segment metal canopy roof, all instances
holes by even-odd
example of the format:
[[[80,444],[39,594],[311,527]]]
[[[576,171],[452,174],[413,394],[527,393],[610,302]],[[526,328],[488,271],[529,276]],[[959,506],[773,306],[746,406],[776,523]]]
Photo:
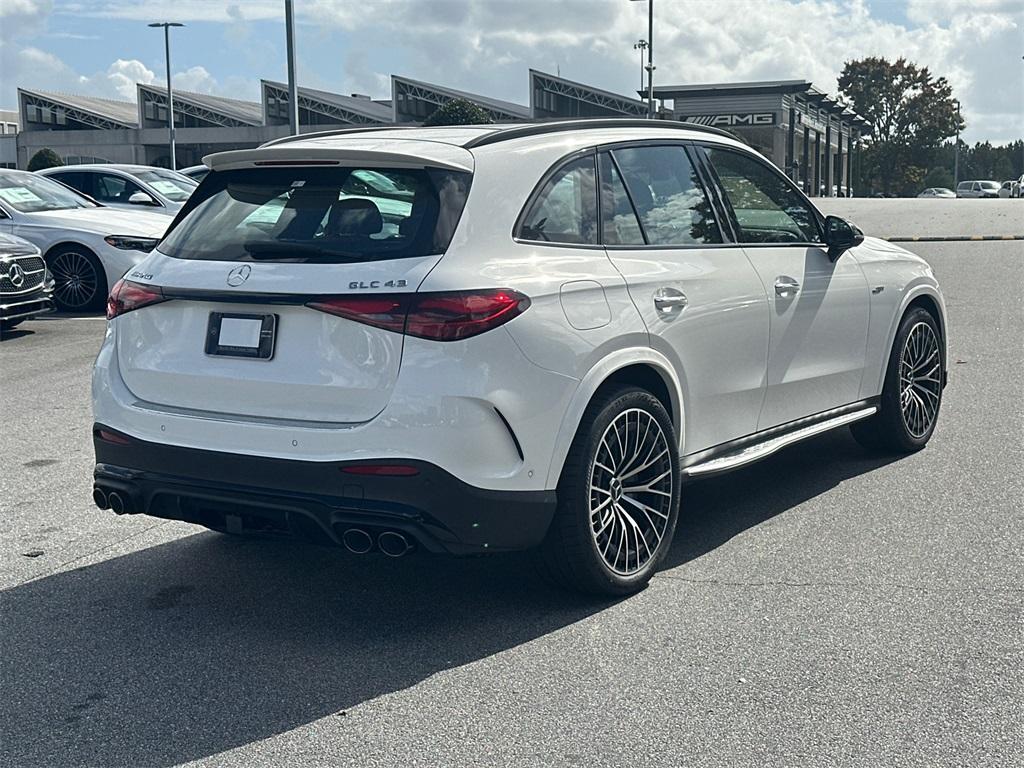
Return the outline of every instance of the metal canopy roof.
[[[174,89],[175,111],[192,111],[199,117],[209,122],[225,125],[244,125],[257,126],[263,124],[261,103],[241,100]],[[161,105],[166,103],[166,87],[139,83],[137,88],[141,97],[143,91],[155,95]],[[139,104],[142,109],[142,100],[140,97]]]
[[[696,92],[705,92],[716,95],[750,95],[766,93],[797,93],[810,90],[813,86],[810,82],[803,80],[778,80],[774,81],[758,81],[730,83],[678,85],[654,86],[654,96],[659,99],[671,99],[677,97],[691,96]]]
[[[400,84],[407,86],[414,94],[418,98],[440,105],[452,99],[462,99],[476,104],[492,112],[495,116],[515,120],[531,118],[530,109],[522,105],[493,98],[395,75],[392,75],[392,101],[396,101],[397,87]]]
[[[101,128],[138,128],[137,106],[134,102],[114,100],[95,97],[18,88],[19,102],[25,101],[23,97],[49,103],[51,106],[64,107],[72,119]]]
[[[587,102],[608,109],[618,111],[625,115],[646,116],[648,109],[647,102],[607,91],[582,83],[566,79],[559,76],[537,70],[529,69],[532,104],[533,94],[536,83],[545,86],[557,94]]]
[[[354,97],[300,86],[298,90],[299,107],[336,117],[342,122],[365,123],[392,122],[392,109],[371,99]],[[261,80],[261,91],[265,100],[268,87],[288,94],[288,84],[269,80]]]

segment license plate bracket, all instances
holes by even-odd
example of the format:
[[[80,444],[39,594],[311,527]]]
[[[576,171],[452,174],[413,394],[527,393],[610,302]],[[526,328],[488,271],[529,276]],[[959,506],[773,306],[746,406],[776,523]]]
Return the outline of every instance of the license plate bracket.
[[[205,351],[207,355],[266,360],[272,359],[274,352],[278,316],[274,314],[255,314],[210,312],[205,343]]]

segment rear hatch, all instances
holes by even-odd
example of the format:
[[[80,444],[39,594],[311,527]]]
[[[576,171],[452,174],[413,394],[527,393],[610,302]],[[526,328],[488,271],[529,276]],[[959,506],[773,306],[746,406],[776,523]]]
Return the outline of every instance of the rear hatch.
[[[471,172],[459,166],[400,165],[392,154],[383,163],[371,153],[360,159],[346,158],[343,165],[307,165],[293,159],[266,168],[237,161],[208,175],[156,252],[125,278],[141,286],[125,293],[128,309],[137,295],[146,307],[117,316],[117,357],[125,384],[141,401],[175,410],[271,420],[348,424],[370,421],[388,405],[400,369],[404,336],[399,327],[379,327],[315,308],[336,301],[355,302],[361,314],[386,313],[397,296],[415,292],[449,244],[468,194]]]

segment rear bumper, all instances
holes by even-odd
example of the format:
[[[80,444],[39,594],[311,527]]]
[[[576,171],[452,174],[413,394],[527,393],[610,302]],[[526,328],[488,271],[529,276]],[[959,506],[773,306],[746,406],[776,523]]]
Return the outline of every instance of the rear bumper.
[[[387,465],[400,464],[417,471],[410,476],[383,476],[352,474],[344,470],[377,461],[316,462],[215,452],[142,441],[96,423],[93,433],[96,456],[95,483],[106,491],[116,490],[130,500],[129,511],[201,524],[215,529],[246,530],[299,537],[322,544],[339,544],[344,531],[354,526],[371,531],[397,530],[411,537],[428,551],[461,554],[525,549],[541,543],[555,510],[555,491],[499,491],[475,488],[428,462],[383,460]],[[126,440],[126,444],[114,443],[99,436],[100,429]]]
[[[44,290],[39,290],[26,295],[15,296],[0,294],[0,320],[6,321],[26,319],[54,311],[54,305],[50,293]]]

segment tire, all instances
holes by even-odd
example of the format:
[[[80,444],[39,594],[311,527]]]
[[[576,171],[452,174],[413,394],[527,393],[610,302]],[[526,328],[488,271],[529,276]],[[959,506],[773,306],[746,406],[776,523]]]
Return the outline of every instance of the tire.
[[[86,247],[75,244],[68,244],[54,248],[46,254],[45,261],[55,280],[53,298],[58,310],[69,312],[80,312],[97,311],[102,308],[107,295],[107,281],[104,269],[95,254]]]
[[[546,538],[535,554],[541,572],[559,585],[585,593],[612,596],[631,594],[643,588],[662,562],[670,546],[678,518],[680,487],[677,443],[672,421],[661,402],[647,391],[633,387],[623,387],[598,395],[587,408],[571,447],[559,482],[557,509]]]
[[[911,453],[924,448],[934,432],[941,404],[945,366],[941,333],[934,317],[923,308],[916,307],[907,312],[900,324],[890,354],[881,396],[879,413],[868,419],[851,425],[851,433],[861,445],[873,451],[889,453]]]
[[[17,319],[19,320],[0,321],[0,330],[5,331],[5,332],[13,329],[23,322],[25,319]]]

